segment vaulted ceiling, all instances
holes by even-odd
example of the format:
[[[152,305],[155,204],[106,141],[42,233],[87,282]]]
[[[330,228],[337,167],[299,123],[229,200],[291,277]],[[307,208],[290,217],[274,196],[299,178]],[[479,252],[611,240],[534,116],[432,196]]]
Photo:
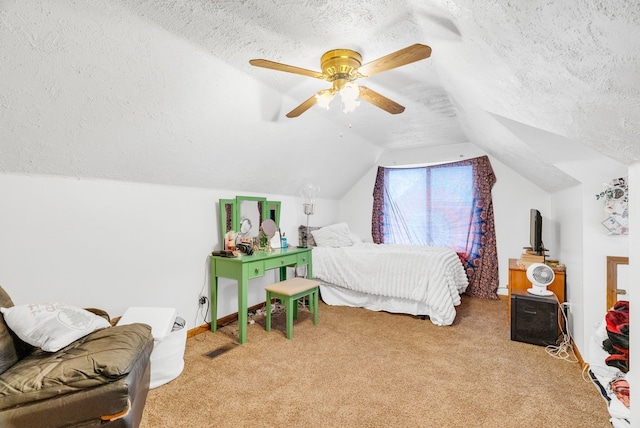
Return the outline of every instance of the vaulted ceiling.
[[[246,0],[224,1],[200,0],[0,0],[0,172],[70,176],[296,195],[302,181],[321,183],[321,197],[339,198],[374,164],[383,151],[471,142],[549,192],[572,186],[576,182],[555,165],[573,157],[606,156],[624,164],[640,161],[640,8],[634,1],[570,1],[381,0],[340,2],[325,0]],[[285,118],[285,114],[328,84],[322,80],[250,66],[249,59],[263,58],[317,71],[321,55],[330,49],[349,48],[363,54],[363,64],[415,43],[428,44],[433,50],[430,58],[367,78],[364,84],[407,108],[395,116],[364,102],[353,113],[342,113],[336,102],[328,112],[315,106],[296,119]]]

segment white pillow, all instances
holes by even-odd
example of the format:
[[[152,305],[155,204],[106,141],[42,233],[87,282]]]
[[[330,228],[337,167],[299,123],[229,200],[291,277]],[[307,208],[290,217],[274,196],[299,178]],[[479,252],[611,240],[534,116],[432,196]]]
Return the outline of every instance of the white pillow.
[[[347,223],[339,223],[323,227],[317,230],[311,231],[311,233],[318,247],[337,247],[352,246],[354,242],[352,240],[350,232]]]
[[[353,244],[356,244],[363,243],[362,239],[356,234],[352,232],[350,234],[350,239],[351,239]]]
[[[15,306],[8,308],[0,308],[0,312],[4,315],[4,319],[9,328],[23,341],[49,352],[55,352],[82,337],[100,328],[111,327],[107,320],[84,309],[59,303],[34,304]]]

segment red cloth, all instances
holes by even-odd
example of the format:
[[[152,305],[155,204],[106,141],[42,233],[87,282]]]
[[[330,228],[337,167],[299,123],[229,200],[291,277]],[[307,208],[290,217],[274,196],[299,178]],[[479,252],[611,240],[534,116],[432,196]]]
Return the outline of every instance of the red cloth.
[[[607,313],[605,317],[606,323],[606,329],[608,338],[603,342],[603,347],[610,355],[605,361],[607,365],[620,369],[622,372],[627,373],[629,369],[629,301],[619,300]]]
[[[630,396],[629,385],[626,379],[616,379],[611,384],[611,389],[615,394],[619,401],[621,401],[628,409],[630,406]]]
[[[623,334],[628,336],[629,322],[629,301],[618,301],[611,310],[608,311],[606,315],[607,331],[616,334]]]

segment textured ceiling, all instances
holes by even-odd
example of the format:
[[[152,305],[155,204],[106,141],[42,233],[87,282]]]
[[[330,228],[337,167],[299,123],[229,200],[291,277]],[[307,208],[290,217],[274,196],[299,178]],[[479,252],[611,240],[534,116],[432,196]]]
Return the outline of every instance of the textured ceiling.
[[[340,198],[385,150],[472,142],[549,192],[573,185],[576,181],[558,169],[550,146],[562,153],[579,151],[609,157],[627,165],[640,159],[640,9],[634,1],[478,1],[466,0],[337,2],[324,0],[291,1],[131,0],[74,1],[68,0],[0,0],[0,172],[63,175],[296,195],[302,181],[322,182],[322,197]],[[434,50],[430,58],[368,78],[364,84],[406,107],[403,114],[391,115],[365,102],[354,112],[346,115],[336,108],[326,111],[314,107],[295,120],[283,116],[318,90],[328,87],[325,81],[249,66],[249,59],[262,58],[320,71],[319,57],[329,49],[348,48],[361,52],[365,63],[415,43],[427,44]]]

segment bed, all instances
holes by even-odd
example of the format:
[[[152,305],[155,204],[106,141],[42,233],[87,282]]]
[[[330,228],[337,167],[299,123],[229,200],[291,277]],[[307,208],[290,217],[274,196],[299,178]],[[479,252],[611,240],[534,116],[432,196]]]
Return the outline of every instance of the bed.
[[[361,307],[372,310],[428,316],[435,325],[452,325],[456,315],[455,307],[461,303],[460,294],[467,289],[468,279],[458,256],[453,250],[443,247],[427,247],[403,245],[382,245],[363,242],[350,232],[345,222],[312,230],[313,243],[313,277],[321,282],[320,289],[322,299],[326,304]]]

